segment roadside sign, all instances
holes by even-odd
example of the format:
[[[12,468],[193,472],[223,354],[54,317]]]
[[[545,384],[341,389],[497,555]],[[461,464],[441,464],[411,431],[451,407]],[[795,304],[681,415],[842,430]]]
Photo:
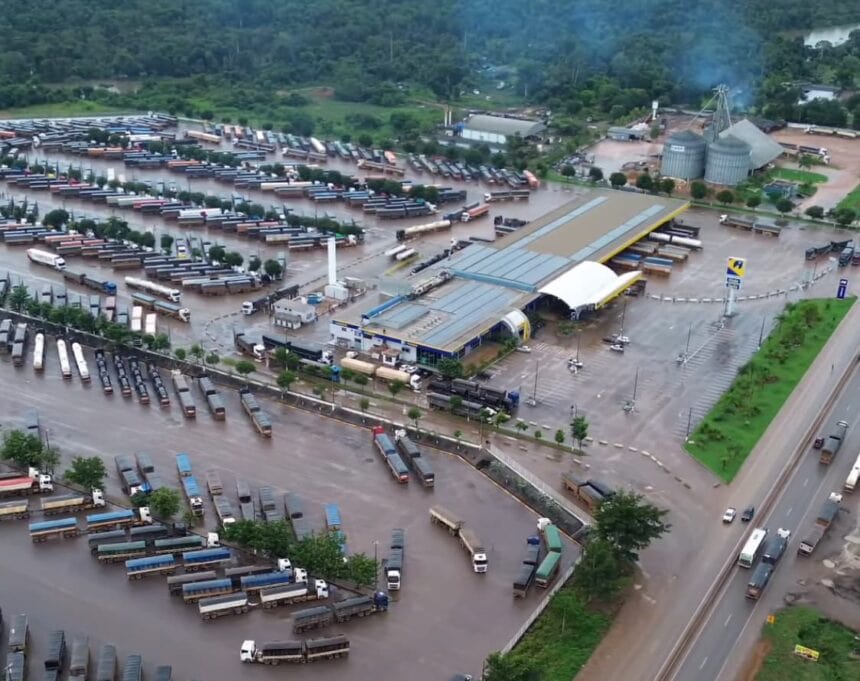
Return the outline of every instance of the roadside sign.
[[[799,644],[796,644],[794,648],[794,653],[799,656],[812,661],[818,661],[820,656],[820,652],[806,647]]]
[[[734,277],[727,277],[726,282],[726,287],[735,289],[740,290],[742,284],[742,280]]]
[[[843,278],[839,280],[839,284],[837,290],[837,296],[836,294],[837,299],[844,299],[846,296],[848,284],[848,280]]]
[[[727,264],[727,271],[726,273],[727,277],[735,277],[739,279],[743,279],[745,275],[745,258],[733,257],[729,257]]]
[[[775,624],[776,620],[776,619],[775,615],[771,614],[767,616],[767,623],[773,625],[771,624]]]

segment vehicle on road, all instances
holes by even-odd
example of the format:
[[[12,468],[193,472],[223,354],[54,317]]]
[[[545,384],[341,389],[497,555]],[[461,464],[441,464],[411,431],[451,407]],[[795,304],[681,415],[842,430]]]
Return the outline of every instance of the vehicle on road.
[[[755,512],[755,507],[751,505],[746,507],[743,512],[741,516],[741,522],[748,522],[752,520],[754,516]]]
[[[854,491],[860,479],[860,453],[858,456],[850,472],[849,473],[843,486],[843,491],[850,493]]]
[[[727,524],[733,522],[735,518],[737,513],[734,507],[727,508],[722,517],[722,522]]]
[[[758,558],[763,548],[768,532],[766,528],[755,528],[739,554],[738,563],[741,567],[751,568]]]

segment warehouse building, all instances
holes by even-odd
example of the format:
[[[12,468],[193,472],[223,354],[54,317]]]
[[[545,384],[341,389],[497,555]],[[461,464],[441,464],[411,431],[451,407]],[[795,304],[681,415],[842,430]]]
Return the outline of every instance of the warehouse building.
[[[687,209],[687,202],[651,195],[628,192],[602,191],[568,203],[493,243],[475,243],[423,272],[424,277],[398,295],[365,300],[342,313],[329,324],[332,341],[342,348],[376,354],[383,349],[398,352],[401,360],[432,365],[443,357],[465,357],[489,339],[512,337],[524,342],[532,335],[526,312],[548,297],[565,304],[573,317],[601,308],[643,276],[638,270],[618,276],[604,263]]]
[[[518,136],[524,139],[534,138],[546,131],[546,126],[539,121],[518,119],[482,114],[475,114],[465,123],[459,124],[456,129],[461,138],[475,142],[482,142],[497,145],[505,145],[510,138]]]

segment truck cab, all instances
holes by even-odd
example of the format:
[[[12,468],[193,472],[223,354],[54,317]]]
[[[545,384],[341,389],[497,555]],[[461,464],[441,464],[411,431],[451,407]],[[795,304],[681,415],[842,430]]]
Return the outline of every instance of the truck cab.
[[[256,657],[256,645],[254,640],[244,640],[240,650],[240,661],[244,663],[251,663],[255,661]]]

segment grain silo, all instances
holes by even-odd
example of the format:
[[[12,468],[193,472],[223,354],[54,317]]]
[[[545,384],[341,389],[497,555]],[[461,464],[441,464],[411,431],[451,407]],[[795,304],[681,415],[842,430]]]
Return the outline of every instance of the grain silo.
[[[701,136],[689,130],[683,130],[670,136],[664,146],[661,168],[661,175],[668,177],[685,180],[701,178],[705,171],[706,142]]]
[[[705,181],[713,184],[729,186],[736,186],[746,179],[750,170],[750,164],[751,146],[729,134],[714,141],[708,145],[705,173]]]

